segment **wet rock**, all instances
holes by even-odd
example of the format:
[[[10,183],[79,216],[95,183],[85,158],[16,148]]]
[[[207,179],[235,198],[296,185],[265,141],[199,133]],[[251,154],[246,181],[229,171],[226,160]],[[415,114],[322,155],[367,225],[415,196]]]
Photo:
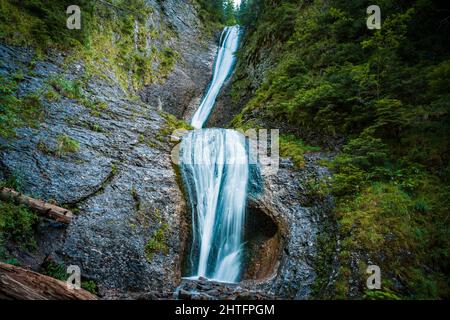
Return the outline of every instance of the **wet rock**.
[[[325,156],[320,154],[305,155],[306,165],[301,169],[296,169],[289,159],[280,159],[280,165],[278,173],[261,177],[263,185],[263,192],[249,193],[249,215],[258,213],[266,215],[269,220],[276,225],[277,230],[270,232],[271,237],[263,238],[252,252],[246,263],[247,267],[242,286],[248,288],[265,292],[271,292],[277,296],[292,299],[305,299],[311,295],[311,289],[316,277],[313,263],[317,250],[317,237],[321,229],[321,219],[326,218],[333,208],[333,202],[331,196],[317,197],[308,192],[307,181],[317,181],[328,178],[330,173],[316,162]],[[265,277],[259,278],[255,270],[263,268]],[[277,258],[267,260],[268,256]]]
[[[214,296],[216,297],[220,295],[221,291],[220,291],[217,289],[209,289],[211,290],[207,290],[205,293],[210,296],[214,297]]]
[[[258,300],[256,299],[258,296],[252,293],[247,291],[248,292],[241,292],[239,293],[235,296],[235,300]]]
[[[181,289],[182,290],[179,290],[178,294],[178,298],[184,300],[191,300],[193,294],[189,291]]]
[[[199,280],[183,280],[180,285],[174,293],[174,297],[177,299],[181,299],[188,300],[186,299],[199,300],[234,300],[238,299],[243,300],[263,300],[274,299],[274,296],[266,292],[255,290],[253,290],[236,285],[238,284],[221,283],[209,281],[201,281],[201,286]]]

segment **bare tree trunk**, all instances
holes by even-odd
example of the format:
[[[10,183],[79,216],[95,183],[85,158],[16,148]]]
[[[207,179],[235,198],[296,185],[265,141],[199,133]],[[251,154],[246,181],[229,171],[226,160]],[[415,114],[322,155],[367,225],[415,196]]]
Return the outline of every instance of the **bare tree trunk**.
[[[5,188],[1,188],[0,193],[0,199],[7,201],[9,200],[13,200],[19,203],[29,206],[31,210],[38,214],[54,220],[68,224],[71,220],[73,216],[72,212],[68,210],[45,202],[41,200],[34,199],[19,193],[11,189]]]
[[[65,282],[19,267],[7,264],[0,263],[0,301],[5,299],[10,300],[97,300],[98,297],[85,290],[81,289],[77,290],[68,288]]]

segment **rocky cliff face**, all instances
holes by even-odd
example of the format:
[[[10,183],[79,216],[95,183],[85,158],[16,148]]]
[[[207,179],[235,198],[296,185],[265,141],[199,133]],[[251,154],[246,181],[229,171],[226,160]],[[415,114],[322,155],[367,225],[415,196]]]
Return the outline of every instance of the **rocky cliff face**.
[[[151,19],[154,22],[164,20],[177,35],[172,40],[172,45],[180,54],[174,69],[165,82],[152,84],[143,89],[140,94],[143,100],[168,112],[182,119],[188,120],[192,117],[211,78],[212,74],[212,69],[217,48],[217,40],[213,41],[205,35],[204,30],[195,8],[190,2],[171,0],[167,0],[157,4],[155,0],[155,6],[160,6],[161,10],[154,13]],[[220,34],[219,31],[215,38]]]
[[[262,190],[258,192],[252,192],[249,196],[249,215],[266,215],[265,223],[261,224],[256,231],[260,233],[268,227],[272,230],[267,237],[256,246],[252,258],[248,260],[248,270],[252,270],[255,266],[265,271],[258,276],[257,273],[254,281],[245,281],[243,285],[270,292],[276,296],[291,299],[305,299],[311,296],[316,278],[315,265],[315,259],[318,248],[318,237],[323,230],[322,224],[328,217],[333,205],[332,197],[316,194],[311,190],[313,185],[329,179],[329,173],[327,169],[317,164],[317,161],[326,155],[320,154],[306,155],[306,165],[301,169],[296,169],[290,159],[281,158],[278,173],[271,175],[262,176]]]
[[[166,80],[148,86],[140,92],[142,99],[130,97],[122,88],[113,73],[104,69],[104,77],[85,78],[85,65],[81,61],[67,64],[68,58],[56,53],[37,60],[33,51],[29,49],[0,45],[0,75],[24,74],[18,89],[19,97],[39,92],[43,113],[42,121],[38,128],[17,128],[17,137],[10,141],[1,140],[0,159],[0,179],[18,175],[22,181],[22,192],[70,208],[77,214],[68,229],[57,223],[41,221],[37,229],[37,250],[26,252],[12,245],[8,248],[18,259],[21,264],[39,270],[43,262],[49,257],[59,263],[80,266],[83,278],[96,281],[101,295],[112,298],[133,292],[173,290],[180,280],[181,272],[180,261],[185,245],[185,200],[180,190],[170,157],[169,135],[172,129],[161,109],[180,116],[188,114],[187,110],[199,100],[209,79],[216,48],[214,40],[205,36],[196,9],[189,1],[150,1],[153,10],[146,23],[156,28],[169,24],[171,37],[166,44],[178,51],[179,57],[173,70]],[[87,106],[80,100],[61,96],[56,99],[44,96],[50,82],[56,75],[67,81],[83,81],[82,95],[95,104]],[[78,149],[64,152],[64,139],[78,143]]]

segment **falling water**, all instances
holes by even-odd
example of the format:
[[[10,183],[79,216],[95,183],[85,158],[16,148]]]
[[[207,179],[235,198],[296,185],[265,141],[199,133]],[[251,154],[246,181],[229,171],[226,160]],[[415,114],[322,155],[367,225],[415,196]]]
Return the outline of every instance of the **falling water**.
[[[238,48],[239,40],[239,26],[235,26],[231,27],[226,27],[221,35],[220,46],[216,59],[211,83],[206,94],[191,121],[191,124],[194,128],[201,129],[208,118],[215,103],[217,97],[225,81],[232,71],[235,63],[236,58],[234,54]]]
[[[219,129],[202,129],[190,132],[183,138],[180,156],[182,173],[187,189],[192,211],[192,245],[190,258],[192,278],[205,277],[218,281],[227,282],[238,282],[241,273],[242,255],[242,237],[245,215],[247,188],[249,172],[248,163],[248,152],[244,135],[233,130]],[[232,71],[235,63],[235,54],[239,41],[239,26],[225,28],[221,37],[220,47],[216,59],[212,81],[209,88],[191,122],[192,126],[198,129],[202,128],[214,106],[216,98],[225,81]]]

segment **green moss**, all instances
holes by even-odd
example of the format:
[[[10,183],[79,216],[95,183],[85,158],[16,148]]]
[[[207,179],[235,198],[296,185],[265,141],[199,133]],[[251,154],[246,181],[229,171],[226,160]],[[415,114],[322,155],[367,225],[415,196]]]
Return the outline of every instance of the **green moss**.
[[[78,80],[72,80],[64,78],[61,74],[57,76],[52,78],[47,81],[53,88],[57,92],[63,96],[70,99],[80,99],[84,97],[82,89],[82,83]]]
[[[26,2],[15,0],[0,0],[0,38],[4,41],[11,44],[23,46],[32,46],[44,52],[49,48],[68,49],[78,46],[87,45],[89,41],[89,31],[92,26],[91,22],[92,12],[92,2],[85,0],[81,0],[76,3],[82,8],[82,23],[83,27],[79,30],[70,30],[65,27],[67,17],[66,8],[73,3],[67,0],[55,1],[35,0]]]
[[[18,98],[16,94],[17,88],[17,83],[14,81],[0,76],[0,136],[4,138],[12,138],[16,136],[15,128],[26,127],[36,127],[42,118],[42,105],[39,96],[36,94],[31,94],[21,99]]]
[[[60,156],[66,153],[74,153],[78,151],[80,147],[79,142],[66,135],[61,134],[57,136],[57,148],[56,153],[59,157]]]
[[[179,58],[179,54],[171,48],[164,48],[158,56],[159,58],[159,69],[158,67],[159,73],[163,76],[161,77],[165,77],[171,72],[175,65],[178,58]]]
[[[325,200],[326,197],[330,195],[331,191],[330,181],[320,178],[316,177],[312,177],[305,181],[305,189],[306,187],[305,195],[308,202],[303,205],[310,206]]]
[[[417,298],[433,297],[445,294],[445,286],[439,288],[442,284],[442,276],[438,273],[430,274],[421,268],[422,263],[431,263],[433,255],[440,252],[435,249],[433,253],[427,249],[428,243],[427,236],[442,237],[441,231],[435,229],[436,225],[425,228],[421,225],[433,218],[426,218],[418,214],[413,197],[402,191],[399,186],[391,183],[375,183],[363,189],[358,196],[340,200],[336,208],[336,216],[340,227],[341,241],[342,246],[339,259],[342,266],[349,265],[352,258],[351,252],[358,252],[370,255],[372,261],[384,270],[383,289],[389,290],[398,296],[402,296],[404,292],[398,292],[396,287],[392,286],[391,277],[400,277],[409,290],[415,290]],[[345,297],[348,293],[348,279],[356,275],[342,270],[337,295]],[[366,277],[363,268],[357,276],[362,279]],[[449,250],[445,249],[440,254],[447,255]],[[368,293],[368,298],[373,298],[377,295]],[[414,252],[413,257],[408,252]],[[443,196],[442,191],[438,192]]]
[[[304,154],[308,152],[315,152],[320,151],[320,148],[307,145],[301,140],[297,138],[293,135],[281,135],[279,142],[280,151],[280,155],[284,157],[290,157],[297,168],[301,168],[305,166],[304,158]]]
[[[60,97],[59,93],[54,90],[53,87],[51,87],[45,92],[44,97],[47,101],[52,102],[58,101],[60,98]]]
[[[164,117],[165,121],[166,119],[165,126],[161,128],[161,129],[156,136],[156,137],[160,142],[164,142],[168,140],[168,139],[175,131],[180,130],[193,130],[193,127],[189,125],[189,124],[182,120],[177,119],[175,116],[167,113],[162,113],[160,114]]]
[[[91,97],[83,96],[82,98],[78,99],[78,103],[89,109],[91,115],[95,117],[100,117],[102,113],[106,111],[108,108],[108,104],[105,102],[100,100],[93,97]]]
[[[18,83],[22,81],[22,79],[23,81],[25,76],[22,69],[19,69],[19,70],[15,72],[12,76],[12,79]]]
[[[168,224],[167,223],[163,223],[154,233],[153,235],[147,242],[144,249],[146,258],[149,262],[150,261],[152,260],[155,253],[163,253],[167,254],[168,250],[166,237],[166,233],[168,228]]]
[[[176,52],[169,48],[161,50],[147,50],[147,37],[151,37],[152,41],[164,42],[173,36],[168,26],[162,25],[162,29],[147,28],[145,18],[154,10],[142,0],[123,0],[117,1],[111,6],[103,2],[94,2],[86,0],[80,0],[77,4],[82,10],[82,30],[70,30],[65,27],[67,17],[66,8],[73,3],[69,1],[53,1],[35,0],[24,3],[17,0],[0,0],[0,38],[6,43],[23,46],[33,46],[36,50],[38,60],[42,59],[48,49],[56,49],[70,52],[66,60],[66,65],[74,61],[84,60],[85,64],[85,74],[87,78],[94,76],[109,80],[104,70],[110,70],[116,77],[124,90],[130,94],[146,85],[159,80],[163,81],[172,70],[178,56]],[[78,89],[65,80],[58,79],[54,84],[58,93],[71,98],[80,98]],[[135,44],[135,23],[137,28],[137,40]]]
[[[161,31],[154,29],[147,29],[144,19],[138,18],[133,12],[125,11],[120,14],[106,8],[97,8],[97,13],[93,19],[94,28],[91,34],[91,45],[89,49],[79,52],[80,58],[86,62],[86,68],[88,73],[105,79],[104,70],[110,70],[114,73],[123,89],[130,94],[146,85],[153,83],[158,80],[163,80],[172,69],[175,63],[176,53],[172,54],[171,49],[158,51],[154,48],[148,50],[146,38],[150,36],[151,40],[164,41],[168,40],[169,35],[165,31],[168,27],[163,26]],[[133,11],[138,13],[138,17],[145,17],[152,10],[143,1],[135,0],[126,4],[127,8],[134,7]],[[104,19],[105,11],[114,19]],[[137,33],[137,42],[134,44],[135,34],[135,26]]]
[[[400,300],[401,298],[393,292],[389,290],[367,290],[364,294],[364,299],[369,300]]]
[[[47,146],[47,144],[43,141],[42,140],[38,142],[37,146],[36,146],[38,150],[44,154],[49,155],[50,155],[54,156],[55,154],[54,150],[53,150]]]

